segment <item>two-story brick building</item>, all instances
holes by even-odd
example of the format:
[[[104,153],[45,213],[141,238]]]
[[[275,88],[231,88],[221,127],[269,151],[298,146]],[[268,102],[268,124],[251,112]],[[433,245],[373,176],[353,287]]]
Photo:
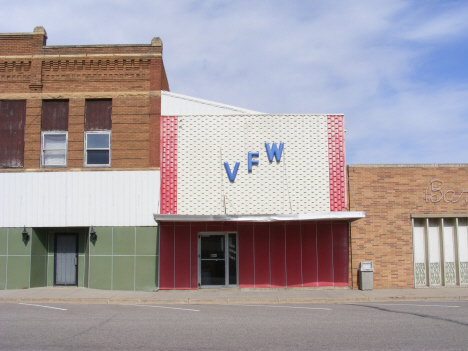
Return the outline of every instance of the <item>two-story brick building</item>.
[[[104,289],[152,290],[157,288],[157,227],[152,216],[158,212],[159,198],[160,122],[161,90],[169,90],[162,58],[162,41],[155,36],[148,45],[46,46],[47,34],[43,27],[36,27],[32,33],[0,34],[0,199],[0,289],[61,285],[73,285]]]

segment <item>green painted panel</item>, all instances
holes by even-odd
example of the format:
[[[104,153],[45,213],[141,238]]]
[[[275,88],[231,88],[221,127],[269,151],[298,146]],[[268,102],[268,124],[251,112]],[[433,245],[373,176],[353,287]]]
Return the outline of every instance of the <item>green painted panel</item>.
[[[111,256],[90,256],[89,284],[89,288],[98,289],[111,290]]]
[[[47,286],[53,286],[54,284],[54,264],[55,264],[54,260],[54,256],[53,254],[49,254],[48,256],[47,267]]]
[[[157,255],[157,227],[136,227],[136,255]]]
[[[54,260],[55,240],[55,233],[50,232],[49,236],[48,245],[48,251],[47,272],[47,286],[53,286],[54,284],[54,264],[55,264]]]
[[[112,227],[95,227],[94,229],[97,234],[97,239],[94,243],[90,241],[90,255],[112,255]]]
[[[7,264],[7,289],[16,289],[29,288],[30,256],[9,256]]]
[[[35,256],[31,256],[31,261],[30,284],[30,288],[39,287],[45,287],[47,284],[47,256],[43,255],[41,256],[37,255]]]
[[[113,232],[113,255],[135,255],[135,227],[114,227]]]
[[[46,228],[34,228],[31,232],[31,255],[47,255],[48,235],[49,230]]]
[[[8,232],[8,255],[25,255],[30,256],[30,248],[31,240],[27,241],[27,243],[24,243],[22,233],[24,228],[10,228]],[[31,228],[26,228],[29,234],[31,235]]]
[[[157,289],[158,285],[158,281],[157,272],[158,272],[157,265],[157,256],[136,256],[136,269],[135,290],[140,291],[152,291]]]
[[[86,246],[86,249],[84,255],[85,264],[84,277],[83,276],[84,283],[84,287],[88,287],[89,268],[89,241],[90,240],[86,239],[88,243]]]
[[[79,287],[83,287],[84,286],[85,272],[87,268],[85,262],[85,255],[83,254],[79,254],[78,259],[78,285]]]
[[[48,249],[48,253],[50,254],[54,254],[55,246],[55,233],[51,233],[49,234]]]
[[[113,283],[112,290],[134,290],[134,256],[113,256]]]
[[[2,290],[6,289],[6,285],[5,287],[6,281],[6,267],[7,257],[5,256],[0,256],[0,290]]]
[[[88,238],[88,234],[89,236],[87,229],[86,231],[80,230],[79,235],[79,245],[78,252],[81,256],[82,254],[84,255],[87,249]]]
[[[87,257],[86,253],[89,233],[88,235],[88,230],[83,230],[81,229],[79,233],[79,243],[78,254],[79,252],[78,261],[78,287],[82,287],[87,285]]]
[[[6,255],[7,253],[7,228],[0,228],[0,255]]]

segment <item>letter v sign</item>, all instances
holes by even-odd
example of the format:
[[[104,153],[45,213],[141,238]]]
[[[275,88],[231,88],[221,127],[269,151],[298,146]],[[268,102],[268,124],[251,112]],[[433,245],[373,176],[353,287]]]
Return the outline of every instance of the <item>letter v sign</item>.
[[[231,172],[230,167],[228,163],[229,162],[224,162],[224,166],[227,173],[228,177],[230,181],[230,182],[234,182],[235,179],[237,174],[240,163],[238,162],[236,162],[233,172]]]

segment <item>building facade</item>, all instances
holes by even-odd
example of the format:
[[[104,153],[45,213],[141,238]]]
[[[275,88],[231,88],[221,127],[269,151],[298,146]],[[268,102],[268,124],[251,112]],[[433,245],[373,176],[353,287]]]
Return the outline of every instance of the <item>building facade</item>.
[[[143,290],[157,290],[157,227],[152,216],[159,211],[159,183],[161,90],[169,90],[162,58],[162,42],[157,36],[147,45],[46,46],[47,34],[43,27],[36,27],[32,33],[18,33],[0,34],[0,196],[0,289],[9,289],[61,285],[71,285],[102,289]]]
[[[129,290],[192,289],[216,287],[261,288],[287,288],[339,287],[358,288],[360,262],[374,263],[374,288],[448,287],[468,285],[468,198],[468,165],[347,165],[345,161],[344,115],[271,115],[170,92],[162,58],[162,41],[156,37],[147,45],[46,46],[46,30],[37,26],[32,33],[0,34],[0,238],[0,290],[50,286],[79,286],[100,289]]]
[[[154,215],[160,226],[160,262],[159,289],[191,289],[216,287],[265,288],[278,287],[349,287],[349,222],[365,217],[363,212],[349,212],[346,208],[346,182],[344,150],[344,115],[288,115],[242,114],[238,115],[194,115],[162,116],[161,215]]]
[[[352,287],[358,287],[358,271],[360,262],[372,261],[374,265],[374,288],[395,288],[468,286],[468,243],[467,232],[468,202],[468,164],[409,165],[348,165],[348,174],[349,208],[353,211],[365,211],[367,217],[350,225],[351,247]]]

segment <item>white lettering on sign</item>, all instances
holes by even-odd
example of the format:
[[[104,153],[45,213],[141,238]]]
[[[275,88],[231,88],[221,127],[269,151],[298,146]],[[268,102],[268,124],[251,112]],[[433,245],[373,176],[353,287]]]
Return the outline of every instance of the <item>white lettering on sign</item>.
[[[462,188],[460,193],[456,193],[455,190],[451,190],[443,191],[444,182],[440,180],[435,179],[430,182],[426,188],[425,197],[426,202],[438,203],[442,200],[447,203],[456,203],[462,198],[463,194],[468,194],[468,191],[466,191]],[[465,202],[468,202],[468,195],[465,199]]]

